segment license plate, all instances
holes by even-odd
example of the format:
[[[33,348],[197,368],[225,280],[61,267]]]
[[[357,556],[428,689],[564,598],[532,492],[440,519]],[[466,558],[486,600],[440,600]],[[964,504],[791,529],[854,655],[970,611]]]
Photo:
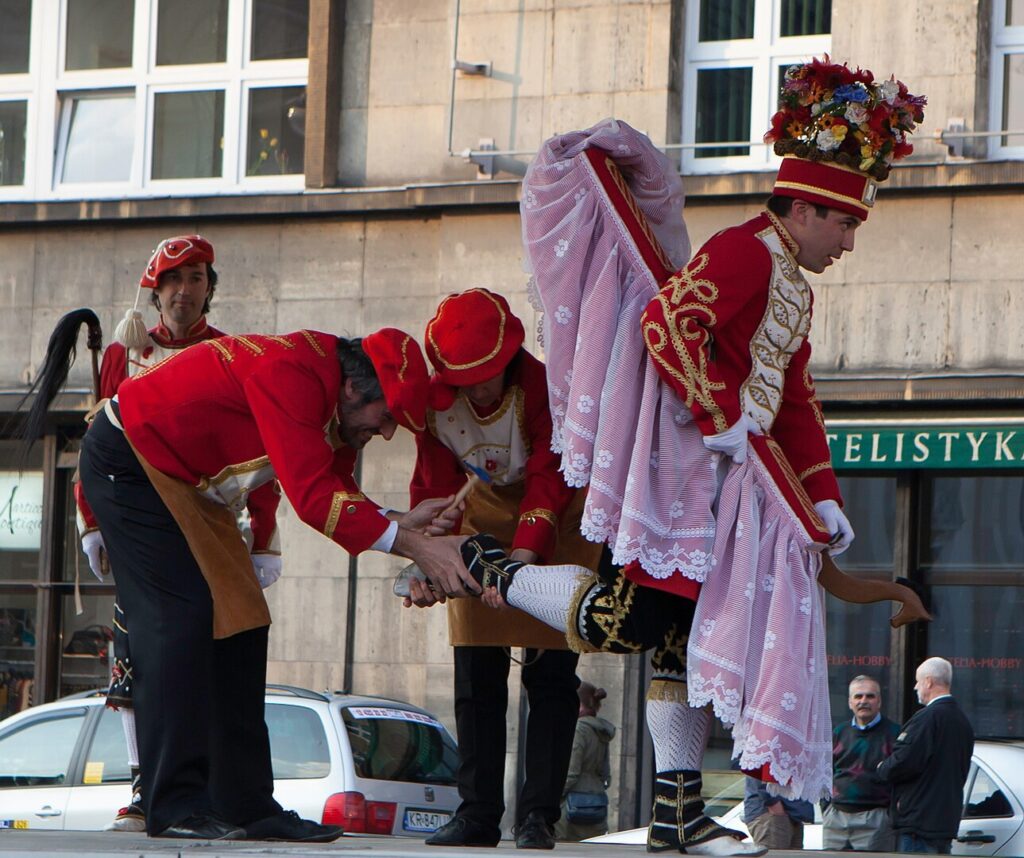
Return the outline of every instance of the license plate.
[[[407,809],[404,814],[403,829],[407,831],[431,833],[435,831],[451,819],[451,813],[417,809]]]

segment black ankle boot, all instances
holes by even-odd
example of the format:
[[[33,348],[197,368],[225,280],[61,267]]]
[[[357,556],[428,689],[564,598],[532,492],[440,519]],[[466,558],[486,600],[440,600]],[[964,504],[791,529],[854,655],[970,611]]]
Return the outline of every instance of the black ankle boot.
[[[700,771],[677,770],[657,773],[655,783],[655,794],[652,818],[648,831],[647,852],[675,851],[686,852],[685,847],[700,844],[719,837],[727,836],[742,840],[745,836],[740,832],[724,828],[704,814],[704,803],[701,797],[702,781]]]
[[[497,587],[501,596],[505,597],[515,572],[525,564],[521,562],[511,560],[507,553],[493,536],[485,533],[470,537],[461,545],[461,555],[464,563],[476,582],[484,589]]]

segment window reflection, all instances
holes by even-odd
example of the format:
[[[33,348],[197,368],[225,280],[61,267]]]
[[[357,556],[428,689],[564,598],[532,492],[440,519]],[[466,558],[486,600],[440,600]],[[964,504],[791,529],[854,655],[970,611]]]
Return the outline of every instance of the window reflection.
[[[156,65],[177,65],[224,62],[226,57],[227,15],[227,0],[160,0],[158,10]]]
[[[308,53],[308,35],[309,5],[308,0],[254,0],[252,11],[252,39],[250,59],[254,61],[300,58],[305,58]]]
[[[62,113],[62,133],[66,142],[60,177],[63,183],[125,181],[130,179],[134,144],[135,100],[133,94],[129,93],[76,95],[65,96],[64,109]]]
[[[20,185],[24,184],[26,140],[27,100],[0,102],[0,185]]]
[[[224,102],[224,92],[219,90],[193,92],[159,93],[155,96],[154,115],[152,179],[219,177],[222,173]]]
[[[304,139],[305,87],[301,86],[252,88],[249,93],[248,161],[246,175],[273,175],[302,173],[304,169]]]
[[[0,0],[0,19],[3,23],[0,27],[0,74],[13,74],[29,72],[30,43],[31,0]]]

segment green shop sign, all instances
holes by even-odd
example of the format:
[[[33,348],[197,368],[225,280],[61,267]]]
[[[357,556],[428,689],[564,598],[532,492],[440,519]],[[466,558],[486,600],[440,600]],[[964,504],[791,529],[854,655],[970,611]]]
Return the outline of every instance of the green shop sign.
[[[1024,469],[1024,424],[979,422],[973,424],[926,423],[899,424],[827,422],[827,436],[834,468],[838,470],[889,469]]]

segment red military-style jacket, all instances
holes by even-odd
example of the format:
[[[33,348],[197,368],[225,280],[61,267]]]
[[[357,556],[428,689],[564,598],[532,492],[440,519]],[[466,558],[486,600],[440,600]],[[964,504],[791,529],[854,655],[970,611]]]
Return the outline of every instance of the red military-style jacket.
[[[343,379],[334,336],[314,331],[301,331],[278,336],[250,334],[209,340],[182,351],[122,384],[118,393],[122,425],[134,448],[157,470],[195,486],[200,493],[238,512],[253,492],[277,479],[300,519],[355,554],[372,546],[390,524],[376,504],[365,497],[352,476],[357,452],[343,443],[339,434],[339,403]]]
[[[795,260],[799,247],[774,215],[767,211],[745,223],[718,233],[702,246],[687,266],[671,277],[645,311],[641,324],[646,346],[661,377],[685,400],[703,434],[712,435],[728,429],[746,412],[778,443],[812,501],[842,498],[832,467],[822,411],[808,368],[811,350],[808,338],[814,297]]]
[[[161,361],[177,351],[206,340],[224,336],[223,332],[209,325],[204,314],[192,325],[185,338],[175,339],[163,322],[148,330],[150,342],[143,350],[129,352],[121,342],[113,342],[104,351],[101,366],[99,399],[111,399],[117,392],[122,382]],[[250,519],[252,529],[253,541],[253,553],[278,553],[276,523],[276,512],[280,498],[275,485],[271,483],[253,493],[248,500]],[[81,536],[98,529],[98,524],[81,487],[81,483],[76,482],[74,490],[77,509],[78,528]]]
[[[467,473],[459,458],[464,458],[492,474],[498,486],[524,480],[524,493],[518,508],[509,510],[509,515],[519,515],[511,548],[534,550],[542,561],[549,560],[555,548],[560,518],[576,495],[576,489],[567,486],[559,472],[559,457],[551,451],[552,424],[548,402],[544,364],[521,348],[511,367],[502,398],[486,411],[477,408],[460,395],[448,411],[427,411],[428,430],[417,435],[417,460],[410,487],[411,504],[456,493],[466,483]],[[476,442],[459,449],[460,427],[448,432],[448,422],[468,418],[466,429],[477,434]]]

